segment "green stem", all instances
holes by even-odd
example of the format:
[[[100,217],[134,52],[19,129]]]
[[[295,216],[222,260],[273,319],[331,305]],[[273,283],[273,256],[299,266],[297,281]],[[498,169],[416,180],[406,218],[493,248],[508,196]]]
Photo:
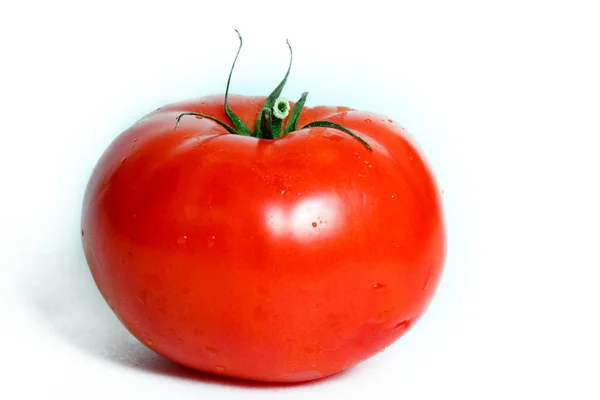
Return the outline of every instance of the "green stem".
[[[262,115],[262,111],[266,109],[272,109],[274,104],[277,99],[281,94],[286,83],[291,69],[293,58],[293,53],[292,48],[288,40],[286,40],[290,53],[290,59],[287,71],[284,77],[277,87],[273,91],[266,99],[262,106],[257,119],[255,123],[255,132],[256,136],[259,136],[262,125],[261,121]]]
[[[232,75],[236,63],[243,44],[243,41],[239,31],[235,30],[238,36],[240,42],[239,47],[230,70],[225,93],[224,106],[225,112],[226,114],[233,124],[236,130],[242,135],[247,136],[251,136],[252,134],[248,127],[241,120],[230,108],[228,104],[228,100],[229,88]]]
[[[304,92],[299,100],[295,103],[293,109],[292,107],[291,113],[285,128],[285,134],[296,130],[296,126],[299,116],[300,112],[304,106],[307,97],[309,92]]]
[[[272,119],[272,126],[273,138],[277,138],[283,135],[282,127],[283,121],[289,114],[290,110],[290,105],[288,100],[284,98],[280,97],[275,100],[273,105],[271,114],[273,118]]]
[[[370,151],[372,151],[372,147],[363,139],[359,136],[355,134],[348,129],[339,124],[333,122],[327,121],[314,121],[304,126],[302,129],[314,127],[326,127],[330,128],[337,129],[348,134],[359,141]]]
[[[176,130],[179,124],[182,117],[185,116],[197,116],[211,120],[217,123],[228,131],[228,133],[233,134],[238,134],[235,130],[223,122],[216,118],[208,115],[199,113],[191,112],[187,112],[179,115],[176,119],[176,124],[174,130]]]
[[[236,30],[240,43],[228,77],[224,100],[224,110],[233,125],[233,128],[224,122],[214,117],[205,114],[193,112],[186,112],[179,115],[176,119],[175,130],[183,116],[195,116],[209,119],[215,122],[232,134],[247,136],[251,136],[262,139],[276,139],[295,130],[299,117],[307,98],[308,92],[302,93],[301,97],[294,105],[290,113],[290,103],[284,98],[280,97],[290,73],[293,57],[292,47],[286,39],[290,54],[290,59],[287,71],[281,82],[265,100],[259,112],[255,123],[254,132],[251,132],[241,119],[230,109],[228,102],[229,90],[232,74],[242,47],[243,41],[240,33]],[[371,152],[371,146],[363,139],[348,129],[339,124],[327,121],[315,121],[305,125],[302,129],[314,127],[326,127],[339,130],[348,134],[362,143]],[[290,115],[284,130],[283,129],[283,120]]]
[[[283,120],[275,117],[276,116],[273,116],[272,121],[272,133],[273,139],[277,139],[283,135],[282,126]]]
[[[273,125],[272,120],[272,114],[270,109],[264,109],[261,113],[261,129],[258,131],[257,138],[272,139],[274,138],[272,129]]]

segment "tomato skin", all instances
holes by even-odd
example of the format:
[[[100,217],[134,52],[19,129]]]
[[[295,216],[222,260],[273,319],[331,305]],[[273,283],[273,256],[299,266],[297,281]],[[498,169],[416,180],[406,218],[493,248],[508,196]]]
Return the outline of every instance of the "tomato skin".
[[[271,140],[229,134],[211,120],[185,116],[175,132],[175,117],[184,112],[200,112],[227,121],[223,108],[223,96],[212,96],[173,104],[149,114],[118,137],[103,154],[92,175],[85,194],[82,216],[82,238],[86,259],[99,290],[127,329],[154,351],[174,361],[202,371],[246,379],[279,382],[307,381],[334,374],[379,352],[399,338],[426,311],[440,279],[447,249],[440,193],[431,170],[413,139],[400,125],[381,116],[340,107],[304,108],[297,126],[319,119],[337,122],[367,140],[373,151],[345,133],[331,128],[308,128]],[[230,107],[251,128],[265,97],[229,96]]]

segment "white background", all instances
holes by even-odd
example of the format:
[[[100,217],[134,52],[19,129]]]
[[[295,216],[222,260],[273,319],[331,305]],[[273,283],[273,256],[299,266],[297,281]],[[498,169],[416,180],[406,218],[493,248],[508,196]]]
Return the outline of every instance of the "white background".
[[[214,399],[379,398],[383,399],[470,398],[599,398],[600,212],[599,180],[600,90],[600,14],[592,1],[411,2],[357,1],[284,2],[256,1],[113,1],[94,2],[56,1],[6,1],[0,7],[0,232],[0,399]],[[287,67],[287,37],[296,51],[293,69],[284,95],[294,100],[305,90],[310,92],[307,105],[344,105],[386,114],[409,129],[423,147],[443,188],[449,235],[449,254],[443,279],[428,313],[406,336],[382,353],[343,374],[307,385],[279,386],[244,383],[194,373],[160,358],[132,339],[103,302],[89,275],[80,245],[79,222],[83,189],[98,157],[113,138],[146,113],[170,102],[223,91],[229,67],[238,45],[234,27],[241,31],[246,41],[231,85],[234,93],[267,95],[279,81]]]

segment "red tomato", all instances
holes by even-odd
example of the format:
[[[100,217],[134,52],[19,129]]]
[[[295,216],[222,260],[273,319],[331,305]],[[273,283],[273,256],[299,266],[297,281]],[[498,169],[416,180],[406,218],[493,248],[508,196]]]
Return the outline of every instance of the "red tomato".
[[[232,134],[209,118],[186,116],[174,132],[175,120],[181,113],[201,113],[226,122],[222,95],[169,105],[149,114],[119,136],[104,153],[92,175],[85,195],[82,218],[83,248],[95,282],[116,315],[134,336],[163,357],[202,371],[246,379],[285,382],[313,380],[339,372],[379,352],[399,338],[424,313],[438,285],[445,257],[445,231],[439,191],[429,166],[413,140],[400,125],[380,115],[339,107],[304,108],[299,116],[298,127],[317,120],[338,123],[366,141],[372,149],[341,130],[328,127],[312,127],[293,131],[273,140]],[[265,97],[229,96],[229,106],[247,126],[253,126]]]

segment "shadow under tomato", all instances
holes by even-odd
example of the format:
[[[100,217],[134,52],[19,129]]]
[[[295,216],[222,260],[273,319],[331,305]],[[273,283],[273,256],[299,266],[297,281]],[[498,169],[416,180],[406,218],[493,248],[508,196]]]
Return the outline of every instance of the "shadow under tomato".
[[[115,316],[98,291],[87,266],[83,252],[78,242],[74,240],[67,249],[39,260],[44,266],[44,274],[38,276],[33,280],[28,281],[25,287],[28,299],[37,317],[48,323],[51,332],[81,350],[96,357],[125,367],[138,369],[150,373],[178,379],[195,381],[204,383],[253,388],[281,388],[311,385],[336,379],[346,374],[346,371],[318,380],[302,383],[276,383],[249,381],[203,373],[172,362],[153,352],[132,336]]]

